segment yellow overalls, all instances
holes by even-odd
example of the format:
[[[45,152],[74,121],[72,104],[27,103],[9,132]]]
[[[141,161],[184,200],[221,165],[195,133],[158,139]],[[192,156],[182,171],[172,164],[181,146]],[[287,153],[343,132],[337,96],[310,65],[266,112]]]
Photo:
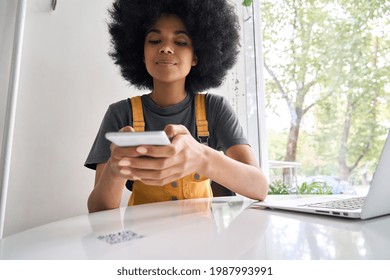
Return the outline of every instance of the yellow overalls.
[[[198,198],[207,198],[213,196],[209,179],[195,172],[163,186],[153,186],[147,185],[139,181],[133,181],[132,193],[128,203],[129,206],[134,205],[157,202],[175,200]],[[198,137],[204,139],[209,137],[208,124],[206,119],[205,100],[205,94],[196,94],[195,99],[196,121],[197,131]],[[141,96],[131,97],[133,123],[133,127],[136,132],[144,131],[145,127]]]

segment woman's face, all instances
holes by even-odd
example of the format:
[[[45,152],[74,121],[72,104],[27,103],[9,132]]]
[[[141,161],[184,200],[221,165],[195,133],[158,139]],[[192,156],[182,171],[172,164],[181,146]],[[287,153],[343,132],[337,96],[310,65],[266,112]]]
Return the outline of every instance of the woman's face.
[[[167,83],[182,82],[184,86],[185,79],[191,69],[191,67],[196,65],[197,60],[193,50],[192,41],[181,19],[175,15],[165,15],[160,17],[152,28],[146,34],[144,45],[144,59],[148,73],[153,77],[154,83],[158,82]]]

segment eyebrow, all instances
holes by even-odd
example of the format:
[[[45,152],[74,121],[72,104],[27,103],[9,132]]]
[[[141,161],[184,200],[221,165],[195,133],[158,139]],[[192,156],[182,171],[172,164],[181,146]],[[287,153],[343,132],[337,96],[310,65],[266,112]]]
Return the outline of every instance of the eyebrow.
[[[189,37],[190,39],[191,37],[187,31],[183,30],[177,30],[179,31],[175,31],[174,34],[177,35],[183,34]],[[146,33],[147,36],[148,34],[153,32],[154,33],[161,34],[161,31],[157,29],[149,29]]]

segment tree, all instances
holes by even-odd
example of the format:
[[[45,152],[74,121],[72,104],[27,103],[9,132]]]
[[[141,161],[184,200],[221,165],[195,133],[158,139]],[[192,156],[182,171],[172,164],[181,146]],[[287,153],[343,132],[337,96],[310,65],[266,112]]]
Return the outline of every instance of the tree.
[[[344,67],[348,66],[349,74],[344,81],[346,100],[344,111],[344,121],[340,141],[338,160],[340,171],[340,178],[344,180],[348,179],[353,171],[359,164],[369,153],[377,139],[384,133],[383,129],[377,125],[378,121],[378,114],[382,111],[378,107],[381,97],[390,100],[386,94],[384,82],[389,82],[389,65],[385,58],[386,54],[389,50],[389,40],[386,44],[386,35],[378,29],[377,23],[385,20],[384,15],[389,16],[389,6],[386,7],[382,1],[361,1],[358,3],[352,3],[349,1],[341,1],[341,7],[351,20],[347,22],[343,21],[341,26],[337,29],[344,31],[339,35],[344,37],[344,45],[347,53],[344,57]],[[350,133],[354,133],[353,137],[350,138]]]
[[[323,81],[327,79],[331,56],[325,54],[331,51],[332,46],[327,45],[332,35],[328,33],[328,20],[330,11],[320,8],[327,6],[319,1],[304,1],[295,0],[291,1],[264,1],[262,6],[263,28],[265,67],[273,81],[266,82],[271,93],[276,93],[286,102],[290,115],[290,125],[284,161],[296,161],[299,135],[303,118],[319,100],[328,98],[332,93],[331,89],[320,91]],[[272,98],[276,97],[272,94]]]
[[[298,149],[304,154],[304,142],[300,147],[299,138],[303,126],[306,133],[312,133],[317,140],[326,139],[331,145],[331,151],[318,145],[318,151],[337,159],[341,179],[347,179],[364,158],[377,156],[378,152],[373,153],[373,146],[379,146],[378,139],[386,133],[383,124],[378,125],[379,115],[383,116],[387,106],[377,106],[382,101],[388,106],[390,102],[387,86],[389,82],[389,35],[385,32],[378,32],[378,25],[389,26],[389,3],[385,1],[359,0],[355,1],[293,0],[276,1],[264,0],[261,6],[265,68],[270,78],[266,80],[267,100],[270,107],[280,100],[284,100],[290,115],[290,128],[288,132],[284,161],[297,161]],[[327,128],[304,126],[305,120],[312,120],[317,119],[316,124],[322,124]],[[330,118],[336,123],[328,125]],[[330,111],[333,115],[325,114]]]

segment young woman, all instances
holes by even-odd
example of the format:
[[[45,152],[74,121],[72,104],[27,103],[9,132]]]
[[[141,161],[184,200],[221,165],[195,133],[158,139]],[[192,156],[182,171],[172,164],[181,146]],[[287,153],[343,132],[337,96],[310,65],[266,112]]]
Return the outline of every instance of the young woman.
[[[135,1],[117,0],[111,11],[112,21],[109,26],[114,50],[111,54],[126,80],[141,89],[148,88],[151,92],[138,98],[126,99],[111,105],[106,114],[85,165],[96,170],[95,184],[88,200],[88,207],[90,212],[105,210],[119,207],[125,185],[133,191],[128,205],[171,200],[213,196],[210,180],[232,191],[253,199],[264,200],[268,191],[267,180],[259,167],[235,114],[225,98],[210,94],[197,94],[201,91],[220,85],[227,72],[235,63],[237,58],[239,37],[238,32],[239,25],[233,8],[224,0],[149,0]],[[135,131],[136,123],[141,123],[141,130],[164,130],[171,140],[171,144],[166,146],[119,147],[107,141],[104,136],[106,132],[117,131]],[[202,129],[207,131],[208,137],[204,138],[207,143],[200,143],[199,137]],[[200,122],[197,114],[204,115],[205,119]]]

